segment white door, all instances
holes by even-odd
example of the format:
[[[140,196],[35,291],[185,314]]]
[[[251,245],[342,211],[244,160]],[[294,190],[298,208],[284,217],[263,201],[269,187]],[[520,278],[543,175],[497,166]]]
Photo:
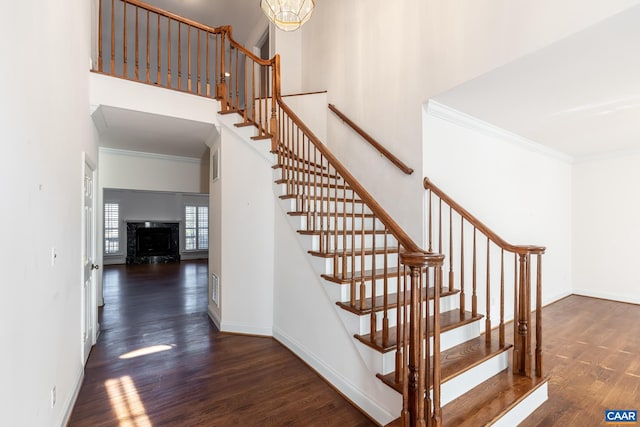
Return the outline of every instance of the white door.
[[[87,361],[90,351],[95,339],[94,335],[97,321],[97,304],[95,300],[94,271],[100,268],[94,264],[96,250],[95,245],[95,239],[96,233],[95,226],[94,193],[95,181],[94,183],[95,167],[85,158],[84,170],[83,191],[84,199],[82,225],[83,242],[82,249],[83,275],[82,298],[82,325],[81,329],[82,333],[82,350],[83,364]]]

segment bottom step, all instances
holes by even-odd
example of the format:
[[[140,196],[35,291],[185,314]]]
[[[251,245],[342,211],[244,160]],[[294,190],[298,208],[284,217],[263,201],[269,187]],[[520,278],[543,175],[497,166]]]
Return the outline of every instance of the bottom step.
[[[530,378],[523,376],[515,375],[508,371],[503,371],[480,384],[442,408],[442,424],[445,427],[449,426],[464,427],[501,426],[515,426],[524,420],[539,406],[547,399],[547,390],[548,378]],[[400,426],[400,418],[390,423],[387,427]]]
[[[490,378],[449,404],[442,408],[443,426],[465,426],[472,427],[493,425],[498,426],[514,426],[520,423],[547,399],[547,386],[548,378],[530,378],[519,375],[515,375],[508,371],[504,371]]]

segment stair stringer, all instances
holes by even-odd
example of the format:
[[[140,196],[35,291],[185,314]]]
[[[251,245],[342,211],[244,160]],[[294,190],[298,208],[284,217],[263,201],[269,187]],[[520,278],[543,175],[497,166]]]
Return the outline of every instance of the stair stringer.
[[[303,241],[311,236],[301,236],[288,221],[289,216],[279,202],[280,208],[274,207],[273,217],[274,241],[273,254],[274,270],[273,277],[264,279],[273,283],[273,317],[272,336],[284,345],[318,373],[341,393],[378,423],[384,425],[396,419],[401,410],[402,396],[378,380],[362,358],[352,334],[341,320],[341,310],[329,295],[327,282],[317,273],[311,262],[312,256],[306,253]],[[232,132],[241,140],[273,164],[274,157],[270,152],[270,140],[253,141],[249,138],[255,133],[252,127],[236,127],[232,124],[241,121],[237,115],[221,115],[220,120],[225,130]],[[282,202],[274,191],[274,199]]]

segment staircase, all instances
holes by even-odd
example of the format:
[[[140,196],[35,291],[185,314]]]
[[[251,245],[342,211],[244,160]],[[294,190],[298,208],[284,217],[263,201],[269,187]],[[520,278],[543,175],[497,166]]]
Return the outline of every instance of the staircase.
[[[167,56],[167,76],[161,75],[162,56],[159,47],[157,60],[149,59],[139,67],[137,42],[134,67],[128,69],[126,58],[121,66],[116,65],[115,24],[111,32],[111,66],[103,68],[101,43],[98,72],[115,76],[120,67],[122,77],[220,99],[222,113],[235,118],[235,127],[256,129],[250,144],[268,140],[273,158],[274,194],[316,273],[325,281],[325,291],[337,309],[371,375],[402,396],[402,407],[392,425],[444,425],[449,426],[516,425],[547,398],[547,380],[542,376],[541,287],[543,247],[510,245],[425,178],[428,247],[425,251],[414,242],[280,97],[279,56],[267,61],[259,59],[233,40],[230,27],[208,28],[135,0],[124,1],[124,16],[146,16],[147,25],[157,18],[158,41],[165,18],[169,29],[173,19],[188,29],[189,40],[198,39],[196,58],[211,58],[212,68],[197,66],[197,73],[171,73],[171,58]],[[201,52],[200,33],[207,42],[206,52]],[[157,78],[150,71],[151,63],[158,63]],[[512,317],[514,327],[508,335],[507,317]],[[193,62],[190,44],[188,52],[187,63]],[[112,5],[111,22],[116,22],[114,9]],[[534,319],[530,309],[536,308]],[[508,344],[507,335],[514,339]]]

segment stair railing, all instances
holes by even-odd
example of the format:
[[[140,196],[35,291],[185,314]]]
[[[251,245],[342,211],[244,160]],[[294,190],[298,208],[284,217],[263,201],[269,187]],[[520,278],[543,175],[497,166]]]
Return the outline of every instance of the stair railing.
[[[456,286],[460,291],[460,309],[462,313],[470,302],[473,317],[483,310],[485,318],[485,339],[488,344],[493,339],[492,322],[492,308],[498,307],[498,338],[501,348],[505,343],[505,285],[513,284],[514,333],[513,372],[531,377],[534,362],[536,377],[542,377],[542,325],[541,314],[542,292],[542,256],[546,249],[541,246],[519,246],[508,243],[451,198],[426,177],[423,183],[426,191],[428,243],[428,250],[447,254],[447,272],[443,287],[453,290]],[[531,313],[532,305],[532,285],[531,276],[535,271],[535,357],[532,345],[533,338]],[[477,286],[483,280],[486,286],[483,290]],[[498,294],[496,300],[493,294],[495,283]],[[512,264],[507,260],[513,256]]]
[[[333,104],[329,104],[328,108],[336,114],[346,125],[350,127],[375,149],[392,163],[405,174],[409,175],[413,173],[413,169],[408,166],[393,154],[379,142],[370,135],[348,117]]]
[[[435,299],[439,298],[442,255],[423,252],[286,104],[281,96],[279,55],[266,61],[257,57],[233,39],[230,27],[213,28],[181,17],[137,0],[100,0],[99,15],[97,73],[217,99],[221,102],[221,114],[238,113],[244,119],[238,126],[255,126],[259,132],[254,139],[270,138],[272,152],[277,154],[277,166],[281,168],[288,194],[296,196],[296,208],[307,217],[308,228],[319,235],[320,250],[332,252],[334,276],[349,282],[351,306],[369,311],[371,326],[370,341],[396,347],[397,381],[404,386],[402,415],[405,425],[439,425],[440,366],[438,350],[429,358],[428,336],[433,336],[434,350],[439,348],[439,323],[437,315],[432,327],[428,321],[429,313],[423,311],[431,285],[435,288]],[[391,335],[392,312],[395,308],[396,333]],[[378,313],[382,313],[382,332],[377,331]],[[365,259],[372,254],[372,265],[367,266]],[[367,269],[372,271],[372,277],[364,276]],[[372,228],[367,230],[364,223],[372,224]],[[395,280],[397,298],[393,298]]]

